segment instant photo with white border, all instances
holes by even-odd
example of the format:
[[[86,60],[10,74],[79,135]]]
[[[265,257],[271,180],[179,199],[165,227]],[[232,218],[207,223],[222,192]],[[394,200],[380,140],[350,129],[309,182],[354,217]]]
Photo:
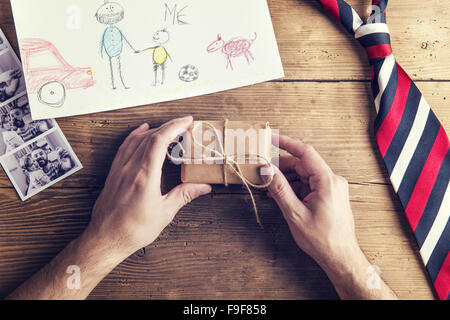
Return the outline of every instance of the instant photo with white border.
[[[22,68],[22,64],[1,29],[0,30],[0,100],[0,106],[7,104],[14,100],[18,96],[26,92],[25,80]]]
[[[31,112],[26,91],[18,96],[11,102],[0,107],[0,156],[20,147],[29,141],[47,132],[55,127],[55,120],[51,119],[33,121],[31,117]]]
[[[59,127],[55,121],[55,127],[51,129],[45,134],[39,136],[17,149],[8,153],[0,159],[0,162],[22,201],[24,201],[64,179],[70,175],[82,169],[82,165]]]
[[[0,37],[0,54],[1,54],[5,51],[9,49],[8,47],[8,43],[4,37]]]

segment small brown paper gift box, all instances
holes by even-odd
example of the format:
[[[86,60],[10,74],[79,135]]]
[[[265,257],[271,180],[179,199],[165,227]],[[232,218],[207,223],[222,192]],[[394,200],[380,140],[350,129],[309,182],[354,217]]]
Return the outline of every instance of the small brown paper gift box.
[[[186,134],[183,143],[187,150],[191,150],[190,154],[183,155],[183,160],[190,159],[189,163],[183,162],[181,170],[181,180],[185,183],[230,184],[243,184],[242,180],[231,167],[223,162],[223,154],[237,162],[243,176],[253,185],[262,185],[265,183],[260,175],[260,167],[271,162],[271,152],[272,148],[271,137],[272,133],[269,124],[265,122],[233,121],[226,121],[212,121],[194,122],[193,128]],[[208,148],[218,151],[218,153],[211,152]],[[195,141],[199,142],[198,146]]]

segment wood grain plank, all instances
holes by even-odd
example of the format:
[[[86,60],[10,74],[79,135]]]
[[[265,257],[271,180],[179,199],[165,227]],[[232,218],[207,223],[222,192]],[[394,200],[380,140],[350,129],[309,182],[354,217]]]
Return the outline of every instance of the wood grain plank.
[[[205,96],[153,105],[77,117],[66,118],[57,120],[85,168],[57,185],[61,187],[102,186],[117,149],[128,133],[142,122],[147,121],[154,127],[172,118],[191,114],[198,120],[219,120],[225,118],[240,120],[270,121],[273,128],[278,129],[282,133],[304,141],[313,145],[337,173],[356,183],[368,182],[389,184],[384,167],[379,156],[373,134],[374,109],[368,82],[334,82],[330,83],[311,82],[268,83]],[[450,129],[450,110],[446,105],[450,95],[450,83],[432,82],[422,82],[418,84],[426,96],[446,128]],[[179,175],[179,167],[168,167],[167,175]],[[7,187],[11,184],[1,172],[0,187]],[[364,170],[354,170],[354,168],[364,168]]]
[[[133,255],[113,271],[91,295],[92,299],[106,298],[197,299],[223,298],[230,299],[248,298],[299,299],[337,298],[334,290],[325,275],[311,259],[297,248],[290,235],[287,227],[274,203],[263,194],[258,193],[256,198],[264,226],[263,230],[256,224],[247,196],[237,195],[214,194],[195,201],[180,212],[174,221],[153,244]],[[3,296],[41,267],[79,233],[88,222],[90,209],[97,195],[96,190],[74,189],[46,190],[42,197],[33,198],[25,208],[18,205],[13,192],[3,190],[0,202],[0,296]],[[379,266],[385,279],[403,299],[432,298],[412,234],[402,230],[407,230],[406,221],[399,211],[399,203],[386,201],[393,193],[381,185],[358,185],[351,185],[351,201],[355,216],[358,239],[371,262]]]

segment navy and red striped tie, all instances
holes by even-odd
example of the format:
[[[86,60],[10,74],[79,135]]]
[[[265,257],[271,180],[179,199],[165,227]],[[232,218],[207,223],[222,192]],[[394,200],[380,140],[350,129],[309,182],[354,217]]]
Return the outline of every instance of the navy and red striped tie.
[[[319,0],[323,8],[346,28],[357,39],[367,52],[372,69],[372,87],[377,115],[374,127],[375,134],[380,153],[383,158],[393,186],[399,197],[418,244],[422,258],[439,299],[450,299],[450,185],[450,144],[445,131],[416,86],[396,61],[392,53],[389,31],[386,22],[386,14],[387,0],[373,0],[372,14],[365,24],[352,7],[342,0]]]

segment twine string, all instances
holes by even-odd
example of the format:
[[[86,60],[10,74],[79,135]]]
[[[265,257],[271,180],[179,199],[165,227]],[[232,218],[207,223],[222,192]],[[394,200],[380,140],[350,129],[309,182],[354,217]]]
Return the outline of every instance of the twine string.
[[[225,187],[228,187],[227,172],[227,167],[228,161],[226,155],[227,128],[228,123],[228,119],[225,119],[224,121],[223,132],[223,145],[224,165],[222,166],[223,170],[223,178]],[[217,136],[216,140],[220,142],[220,138],[219,140]]]
[[[263,189],[269,187],[273,180],[273,175],[272,173],[266,183],[262,184],[255,184],[248,180],[242,171],[242,169],[237,160],[237,155],[229,156],[226,152],[226,147],[228,119],[225,119],[223,129],[223,142],[221,141],[219,132],[214,125],[207,121],[200,122],[195,124],[192,130],[192,135],[191,133],[193,144],[201,147],[215,155],[214,157],[206,157],[203,151],[201,159],[186,159],[172,156],[167,150],[167,155],[170,160],[174,162],[187,163],[193,160],[209,161],[222,161],[223,165],[223,175],[224,185],[228,188],[228,177],[227,170],[230,169],[238,176],[249,193],[255,214],[257,222],[260,226],[261,223],[254,195],[250,187],[257,189]],[[216,140],[219,146],[219,151],[203,145],[203,143],[199,142],[195,136],[195,132],[201,124],[204,124],[213,130]],[[246,158],[254,157],[263,160],[267,165],[271,165],[271,161],[262,155],[256,154],[247,154]],[[182,153],[187,154],[182,144],[178,141],[174,141],[170,144],[179,146]],[[266,123],[266,129],[269,128],[269,123]]]

